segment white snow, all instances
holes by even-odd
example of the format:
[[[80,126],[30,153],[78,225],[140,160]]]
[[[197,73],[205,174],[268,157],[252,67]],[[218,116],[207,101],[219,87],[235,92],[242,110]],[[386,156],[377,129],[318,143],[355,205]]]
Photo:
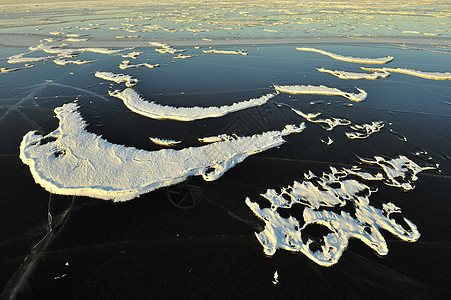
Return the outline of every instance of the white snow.
[[[125,54],[120,55],[124,58],[129,58],[136,59],[138,55],[140,55],[144,53],[142,52],[135,51]]]
[[[176,107],[168,106],[146,101],[140,97],[136,91],[130,88],[128,88],[121,92],[119,91],[110,92],[110,96],[113,96],[122,100],[129,109],[134,112],[150,118],[159,119],[169,119],[181,121],[190,121],[207,118],[220,117],[230,113],[265,104],[269,100],[276,95],[272,93],[260,97],[240,102],[233,103],[232,105],[224,105],[220,107],[213,106],[207,107],[200,107],[196,106],[192,107]]]
[[[112,81],[118,83],[126,82],[125,83],[126,87],[131,87],[135,85],[140,81],[130,75],[121,74],[117,74],[110,72],[106,72],[96,71],[95,76],[102,79]]]
[[[210,50],[202,50],[204,54],[205,53],[209,53],[226,54],[231,54],[244,55],[248,55],[248,54],[244,49],[236,50],[218,50],[212,49]]]
[[[318,124],[324,129],[328,131],[330,131],[337,126],[342,126],[351,124],[351,121],[347,120],[348,119],[336,118],[335,117],[324,119],[315,119],[322,113],[315,113],[317,114],[311,113],[306,114],[302,112],[302,111],[291,108],[295,113],[303,117],[309,121],[310,122]],[[329,145],[334,141],[330,142],[330,137],[326,144]]]
[[[380,58],[365,58],[357,57],[345,56],[337,54],[314,48],[298,47],[297,50],[303,51],[307,51],[316,52],[325,55],[329,56],[335,59],[344,61],[357,63],[372,64],[385,64],[390,62],[394,59],[392,56],[388,56]]]
[[[332,70],[321,68],[317,68],[318,72],[328,73],[342,79],[351,79],[355,80],[364,79],[368,79],[373,80],[381,78],[386,78],[390,76],[390,73],[385,71],[369,73],[361,73],[342,71],[336,70]]]
[[[417,174],[425,170],[438,169],[434,166],[428,166],[422,167],[402,154],[396,158],[392,159],[386,159],[380,156],[375,156],[373,160],[360,158],[361,162],[365,164],[378,165],[385,174],[378,173],[375,175],[367,172],[363,172],[357,167],[350,169],[345,169],[346,173],[358,176],[366,180],[380,180],[389,186],[401,188],[406,191],[413,190],[414,188],[414,182],[418,180]]]
[[[158,145],[165,146],[173,146],[181,143],[181,141],[171,140],[157,138],[149,137],[150,140],[154,143]]]
[[[258,218],[265,222],[265,229],[255,235],[263,247],[265,255],[274,255],[277,249],[284,249],[290,251],[303,253],[310,259],[322,266],[330,266],[338,262],[343,252],[347,247],[350,238],[357,238],[381,255],[386,255],[388,251],[387,244],[379,229],[386,230],[404,241],[413,242],[419,239],[420,234],[414,224],[404,217],[407,228],[399,224],[391,215],[402,211],[392,203],[384,203],[381,210],[370,205],[370,197],[373,192],[367,185],[352,179],[344,179],[348,175],[331,167],[331,173],[325,173],[320,177],[315,175],[311,172],[304,174],[305,179],[302,183],[295,181],[293,185],[282,189],[280,193],[272,189],[261,195],[271,203],[271,208],[260,208],[259,204],[247,198],[245,202]],[[293,207],[297,203],[303,205],[302,220],[298,220],[292,216],[284,218],[279,214],[279,210]],[[311,225],[321,226],[329,231],[323,236],[314,237],[303,232]],[[341,209],[339,209],[347,204],[355,209],[355,216]],[[323,209],[335,207],[334,211]]]
[[[27,53],[23,53],[15,55],[8,57],[7,63],[11,64],[24,63],[36,62],[46,60],[52,58],[53,58],[53,56],[37,57],[22,57],[25,55],[30,53],[32,52],[25,52]]]
[[[380,72],[385,72],[400,73],[428,79],[439,80],[451,80],[451,72],[427,72],[410,69],[400,68],[370,68],[362,67],[360,68],[367,71]]]
[[[68,65],[73,64],[80,65],[92,63],[96,62],[98,60],[90,60],[92,61],[84,60],[74,60],[60,59],[56,59],[52,61],[55,62],[53,63],[60,65]]]
[[[130,64],[132,63],[128,60],[124,60],[119,66],[120,69],[126,69],[143,67],[152,68],[160,67],[160,65],[158,64],[140,63],[138,64]]]
[[[384,123],[381,121],[374,121],[370,124],[360,124],[362,125],[356,124],[349,127],[357,132],[345,132],[345,135],[350,139],[363,139],[368,138],[371,134],[379,132],[384,126]]]
[[[249,156],[280,145],[284,143],[283,135],[302,132],[305,127],[303,123],[299,126],[288,125],[281,131],[273,131],[223,142],[214,143],[199,147],[191,147],[180,150],[166,149],[151,152],[110,143],[101,137],[85,130],[87,125],[77,110],[78,106],[74,103],[69,103],[55,109],[56,116],[59,120],[59,128],[45,136],[32,131],[24,136],[20,146],[20,158],[22,162],[28,165],[35,181],[48,191],[56,194],[85,196],[108,200],[125,201],[159,188],[175,184],[186,180],[189,176],[200,175],[207,181],[215,180],[222,176],[226,171],[242,161]]]
[[[336,88],[332,88],[322,85],[318,86],[306,85],[274,85],[275,89],[280,92],[292,94],[299,94],[322,95],[335,95],[344,97],[352,101],[358,102],[363,101],[367,97],[367,93],[363,90],[358,88],[359,94],[352,93],[348,93],[340,90]]]

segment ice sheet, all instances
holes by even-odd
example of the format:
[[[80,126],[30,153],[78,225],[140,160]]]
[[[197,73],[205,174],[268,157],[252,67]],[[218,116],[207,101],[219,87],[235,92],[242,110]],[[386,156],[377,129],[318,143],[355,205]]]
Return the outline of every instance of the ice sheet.
[[[345,56],[337,54],[314,48],[298,47],[297,50],[304,51],[316,52],[325,55],[329,56],[335,59],[344,61],[357,63],[372,64],[385,64],[390,62],[394,59],[392,56],[388,56],[380,58],[365,58],[357,57]]]
[[[281,131],[273,131],[223,142],[214,143],[199,147],[191,147],[180,150],[166,149],[151,152],[110,143],[101,137],[85,130],[86,124],[78,111],[77,103],[69,103],[55,109],[56,115],[60,123],[57,129],[45,136],[32,131],[24,136],[20,146],[20,158],[22,162],[28,165],[35,181],[48,191],[55,194],[87,196],[106,200],[125,201],[159,188],[175,184],[186,180],[189,176],[200,175],[207,181],[215,180],[222,176],[226,171],[242,161],[249,156],[280,145],[284,143],[283,135],[302,132],[305,127],[303,123],[299,126],[288,125]]]
[[[359,92],[359,94],[352,93],[348,93],[340,90],[336,88],[331,88],[323,85],[317,86],[307,85],[284,85],[280,86],[275,84],[275,89],[280,92],[284,93],[295,94],[299,94],[322,95],[335,95],[344,97],[352,101],[358,102],[363,101],[367,97],[367,93],[362,89],[356,88]]]
[[[166,106],[143,100],[135,90],[128,88],[121,92],[119,91],[110,92],[110,96],[111,96],[121,99],[127,107],[134,112],[150,118],[159,119],[169,119],[181,121],[190,121],[207,118],[220,117],[230,113],[265,104],[269,100],[277,94],[270,93],[261,97],[234,103],[231,105],[224,105],[220,107],[213,106],[207,107],[200,107],[196,106],[192,107],[178,107]]]

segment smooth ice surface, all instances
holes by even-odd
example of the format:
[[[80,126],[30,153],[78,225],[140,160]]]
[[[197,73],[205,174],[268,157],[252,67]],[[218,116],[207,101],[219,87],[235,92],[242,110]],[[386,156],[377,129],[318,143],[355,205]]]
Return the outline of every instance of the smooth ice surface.
[[[240,102],[233,103],[232,105],[224,105],[220,107],[210,106],[212,107],[200,107],[196,106],[192,107],[178,107],[166,106],[155,103],[148,102],[141,98],[135,90],[128,88],[121,92],[119,91],[110,92],[110,95],[122,100],[127,107],[134,112],[153,119],[169,119],[181,121],[190,121],[207,118],[220,117],[230,113],[265,104],[269,100],[276,95],[272,93],[260,97]]]
[[[332,70],[321,68],[317,68],[318,72],[328,73],[342,79],[351,79],[355,80],[364,79],[368,79],[373,80],[381,78],[386,78],[390,76],[390,73],[385,71],[376,72],[370,73],[361,73],[342,71],[336,70]]]
[[[423,171],[428,170],[437,169],[437,166],[428,166],[422,167],[417,164],[404,155],[401,155],[393,159],[387,159],[380,156],[375,156],[373,160],[360,158],[361,162],[365,164],[378,165],[385,174],[378,173],[375,175],[367,172],[363,172],[357,167],[350,169],[345,169],[346,173],[358,176],[366,180],[381,180],[387,185],[400,188],[406,191],[413,190],[415,187],[414,182],[418,180],[417,174]]]
[[[204,54],[205,53],[209,53],[226,54],[233,54],[244,55],[248,55],[248,53],[244,50],[243,49],[237,50],[218,50],[213,49],[209,50],[202,50]]]
[[[427,72],[410,69],[400,68],[370,68],[362,67],[360,68],[367,71],[378,72],[385,72],[400,73],[429,79],[440,80],[451,80],[451,72]]]
[[[351,129],[355,130],[355,132],[345,132],[346,136],[351,139],[362,139],[367,138],[372,134],[378,132],[384,127],[384,123],[381,121],[374,121],[370,124],[358,124],[350,126]]]
[[[352,93],[348,93],[340,90],[336,88],[332,88],[322,85],[318,86],[306,85],[274,85],[275,89],[280,92],[284,93],[295,94],[299,94],[322,95],[335,95],[344,97],[352,101],[358,102],[363,101],[367,97],[367,93],[362,89],[356,88],[359,92],[359,94]]]
[[[152,137],[149,137],[150,140],[154,143],[158,145],[165,146],[173,146],[181,143],[181,141],[172,140],[156,138]]]
[[[407,228],[398,223],[392,215],[401,213],[400,208],[391,203],[382,203],[382,209],[370,206],[370,195],[375,192],[368,186],[354,179],[345,179],[348,175],[331,167],[331,173],[325,173],[320,177],[312,173],[304,174],[305,180],[301,182],[295,181],[292,186],[282,188],[279,194],[275,189],[268,189],[266,193],[261,195],[272,204],[270,208],[260,208],[259,204],[246,197],[246,203],[256,216],[266,223],[264,230],[256,235],[263,248],[266,255],[274,255],[277,249],[284,249],[290,251],[303,253],[310,259],[322,266],[330,266],[338,262],[343,252],[347,247],[350,238],[357,238],[381,255],[386,255],[388,251],[387,244],[379,229],[384,229],[404,241],[413,242],[419,239],[420,234],[415,225],[407,219],[403,218]],[[280,215],[279,210],[292,208],[294,204],[302,204],[302,220],[298,220],[292,216],[285,218]],[[323,236],[313,236],[303,231],[313,225],[324,227],[328,232]],[[341,208],[350,203],[355,214],[345,211]],[[335,208],[333,211],[325,208]]]
[[[59,128],[45,136],[40,135],[33,131],[28,133],[24,136],[20,146],[20,160],[29,166],[35,181],[48,191],[55,194],[87,196],[106,200],[125,201],[159,188],[175,184],[186,180],[189,176],[200,175],[207,181],[215,180],[222,176],[226,171],[242,161],[249,156],[280,145],[285,142],[282,136],[302,132],[305,126],[288,125],[281,131],[271,131],[260,134],[227,141],[209,144],[201,147],[191,147],[180,150],[166,149],[151,152],[110,143],[101,137],[85,130],[86,124],[78,111],[77,103],[69,103],[55,109],[56,116],[59,120]]]
[[[385,64],[390,62],[394,59],[392,56],[388,56],[380,58],[366,58],[347,56],[336,54],[322,50],[314,48],[302,47],[298,47],[297,50],[304,51],[316,52],[325,55],[329,56],[335,59],[344,61],[357,63],[372,64]]]
[[[322,113],[303,113],[302,111],[292,108],[293,111],[297,114],[303,117],[309,121],[310,122],[318,124],[323,128],[328,131],[330,131],[337,126],[343,126],[351,124],[351,121],[350,121],[346,119],[331,117],[333,118],[319,119],[315,119]],[[326,144],[329,145],[334,141],[330,142],[330,137]]]
[[[131,87],[135,85],[139,82],[139,80],[130,75],[122,74],[117,74],[110,72],[106,72],[96,71],[95,76],[102,79],[117,82],[115,83],[120,83],[125,82],[126,87]]]

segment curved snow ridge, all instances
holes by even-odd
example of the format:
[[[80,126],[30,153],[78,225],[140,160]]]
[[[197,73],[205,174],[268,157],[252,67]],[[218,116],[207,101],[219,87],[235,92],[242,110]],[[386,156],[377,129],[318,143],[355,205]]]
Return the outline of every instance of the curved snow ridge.
[[[121,92],[119,91],[109,92],[110,96],[111,96],[121,99],[127,107],[134,112],[153,119],[168,119],[180,121],[190,121],[207,118],[220,117],[230,113],[265,104],[267,101],[276,96],[276,94],[272,93],[256,98],[240,102],[233,103],[232,105],[225,105],[218,107],[200,107],[196,106],[192,107],[178,107],[166,106],[155,103],[148,102],[141,98],[135,90],[128,88]]]
[[[350,169],[344,169],[345,172],[352,175],[358,176],[366,180],[378,180],[389,186],[401,188],[406,191],[413,190],[415,187],[414,182],[418,180],[417,174],[423,171],[438,169],[438,165],[421,167],[413,161],[403,155],[399,155],[397,158],[391,159],[386,159],[380,156],[375,156],[373,160],[360,158],[360,161],[365,164],[377,165],[383,170],[384,174],[381,173],[373,174],[366,172],[362,172],[360,168],[356,166]]]
[[[246,198],[246,203],[256,216],[266,223],[263,231],[255,234],[262,246],[266,255],[274,255],[277,249],[283,249],[295,252],[301,252],[316,263],[322,266],[330,266],[336,264],[347,247],[350,238],[358,238],[380,255],[386,255],[389,247],[379,229],[386,230],[402,240],[413,243],[419,239],[420,234],[415,225],[404,217],[405,227],[397,223],[397,219],[391,216],[401,213],[401,209],[392,203],[384,203],[381,210],[370,205],[370,197],[373,192],[367,185],[353,179],[345,179],[346,173],[331,167],[331,173],[323,173],[321,178],[310,172],[304,175],[305,180],[301,182],[295,181],[292,186],[283,187],[280,193],[272,189],[268,189],[266,193],[261,195],[272,204],[270,208],[260,208],[259,204]],[[280,215],[279,211],[290,208],[295,204],[304,205],[302,216],[303,220],[298,220],[292,216],[285,218]],[[304,231],[313,225],[325,227],[328,232],[324,235],[314,236],[310,233],[305,234]],[[354,209],[354,214],[341,210],[339,214],[334,211],[347,204]],[[326,208],[336,208],[332,212]]]
[[[348,93],[340,90],[336,88],[332,88],[322,85],[318,86],[306,85],[275,85],[274,88],[278,91],[283,93],[296,94],[324,95],[332,95],[341,96],[346,98],[352,101],[359,102],[365,100],[368,94],[362,89],[356,88],[359,92],[359,94],[353,93]]]
[[[165,146],[174,146],[181,143],[183,141],[170,140],[157,138],[149,137],[150,140],[154,143],[158,145]]]
[[[394,58],[395,57],[389,56],[388,56],[380,58],[366,58],[347,56],[336,54],[322,50],[314,48],[301,47],[297,47],[296,49],[301,51],[305,51],[316,52],[325,55],[329,56],[335,59],[344,61],[357,63],[372,64],[385,64],[391,62]]]
[[[60,65],[69,65],[73,64],[78,65],[82,65],[96,62],[98,60],[89,60],[91,61],[85,60],[72,60],[60,59],[56,59],[52,61],[55,62],[53,63]]]
[[[243,55],[245,56],[249,54],[244,50],[243,49],[237,50],[218,50],[212,49],[210,50],[203,50],[202,49],[203,53],[209,54],[207,53],[225,54],[232,54]]]
[[[85,130],[87,125],[78,111],[77,103],[69,103],[55,109],[56,116],[59,120],[59,127],[48,135],[43,136],[31,131],[24,136],[20,146],[20,158],[22,162],[28,165],[35,181],[48,191],[52,193],[67,195],[87,196],[106,200],[123,201],[130,200],[142,194],[167,186],[182,182],[190,176],[201,175],[207,181],[215,180],[222,176],[225,172],[251,155],[279,146],[285,142],[283,137],[290,134],[303,132],[305,125],[287,125],[282,131],[271,131],[256,135],[238,138],[233,140],[209,144],[201,147],[191,147],[180,150],[168,149],[163,149],[156,151],[147,151],[111,143],[96,134],[90,133]]]
[[[350,126],[351,129],[355,130],[355,132],[345,132],[345,135],[350,139],[363,139],[368,138],[371,134],[379,132],[384,126],[384,125],[383,121],[374,121],[370,124],[358,124]]]
[[[386,78],[390,76],[390,73],[385,71],[376,72],[370,73],[361,73],[342,71],[336,70],[332,70],[321,68],[317,68],[318,72],[328,73],[333,75],[341,79],[355,80],[366,79],[373,80],[382,78]]]
[[[307,113],[307,114],[293,108],[291,108],[295,113],[303,117],[309,121],[310,122],[318,124],[324,129],[328,131],[330,131],[337,126],[343,126],[351,124],[351,121],[347,120],[348,119],[336,118],[335,117],[324,119],[315,119],[322,113]],[[325,145],[329,145],[333,143],[333,141],[329,138]]]
[[[95,76],[102,79],[112,81],[118,83],[126,82],[125,83],[126,87],[131,87],[135,85],[140,81],[130,75],[122,74],[117,74],[110,72],[106,72],[96,71]]]
[[[373,68],[361,67],[362,71],[363,70],[375,72],[384,72],[400,73],[428,79],[439,80],[451,80],[451,72],[425,72],[411,69],[399,68]]]

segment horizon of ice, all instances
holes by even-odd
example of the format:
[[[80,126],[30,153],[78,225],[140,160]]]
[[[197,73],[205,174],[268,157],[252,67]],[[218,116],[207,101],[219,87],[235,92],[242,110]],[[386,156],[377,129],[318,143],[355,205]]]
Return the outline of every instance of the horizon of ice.
[[[291,108],[295,113],[305,118],[307,121],[318,124],[324,129],[328,131],[330,131],[337,126],[343,126],[351,124],[351,121],[346,119],[331,117],[333,118],[321,119],[315,119],[322,113],[309,113],[307,114],[302,112],[302,111]],[[321,124],[325,124],[328,126],[326,127]]]
[[[373,64],[385,64],[391,62],[394,58],[395,57],[389,56],[388,56],[380,58],[366,58],[347,56],[336,54],[322,50],[314,48],[302,47],[297,47],[296,49],[301,51],[305,51],[316,52],[330,57],[338,60],[356,63]]]
[[[249,54],[243,49],[237,50],[218,50],[212,49],[210,50],[203,50],[202,49],[203,53],[209,54],[207,53],[225,54],[232,54],[243,55],[245,56]]]
[[[126,86],[127,87],[131,87],[135,85],[139,82],[139,80],[130,75],[122,74],[117,74],[110,72],[108,72],[96,71],[95,76],[102,79],[112,81],[117,83],[121,83],[124,82]]]
[[[55,59],[52,61],[56,64],[61,65],[69,65],[71,64],[82,65],[97,62],[97,60],[75,60],[59,59]]]
[[[381,121],[374,121],[370,124],[358,124],[352,125],[349,127],[357,132],[345,132],[345,135],[350,139],[363,139],[368,138],[371,134],[379,132],[384,126],[384,123]]]
[[[356,166],[350,169],[343,169],[348,174],[357,176],[367,180],[374,180],[381,181],[386,185],[403,189],[405,191],[413,190],[415,187],[414,182],[418,180],[417,174],[426,170],[434,170],[438,169],[438,165],[421,167],[413,161],[403,155],[399,155],[397,158],[391,159],[386,159],[380,156],[374,156],[374,160],[359,158],[362,163],[372,165],[378,165],[385,174],[379,173],[375,174],[375,175],[368,172],[362,172],[360,168]]]
[[[86,124],[78,110],[79,106],[75,103],[68,103],[54,110],[59,121],[59,127],[45,136],[38,134],[34,131],[30,131],[24,136],[20,145],[20,158],[24,164],[28,165],[35,181],[51,193],[66,195],[85,196],[107,200],[120,201],[130,200],[142,194],[167,186],[182,182],[190,176],[201,175],[205,181],[213,181],[222,176],[225,172],[251,155],[279,146],[285,142],[283,137],[290,134],[302,132],[306,126],[303,122],[299,126],[288,125],[281,131],[272,131],[222,142],[214,143],[199,147],[191,147],[180,150],[166,149],[155,151],[147,151],[111,143],[97,135],[86,131]]]
[[[271,207],[261,209],[259,204],[251,201],[247,196],[245,202],[255,215],[265,223],[264,230],[255,234],[262,246],[265,254],[270,256],[274,255],[277,249],[283,249],[294,252],[300,252],[316,263],[322,266],[331,266],[337,263],[348,245],[350,238],[357,238],[381,255],[386,255],[388,251],[387,243],[380,231],[382,229],[386,230],[402,240],[413,243],[419,239],[420,234],[415,225],[407,219],[403,219],[408,228],[402,226],[390,215],[401,213],[401,209],[390,202],[382,204],[382,209],[377,208],[370,205],[370,197],[373,192],[369,186],[353,179],[345,179],[347,174],[331,167],[331,173],[323,173],[321,178],[310,172],[304,175],[304,181],[300,182],[294,181],[293,186],[283,187],[279,193],[272,189],[268,189],[266,193],[260,195],[270,202]],[[281,217],[279,210],[292,208],[295,203],[304,206],[302,216],[303,220],[298,220],[291,215],[287,218]],[[325,236],[313,236],[302,232],[313,225],[323,227],[329,231]],[[340,214],[326,208],[342,208],[349,203],[355,211],[355,217],[350,213],[340,209]]]
[[[317,86],[307,85],[274,85],[274,88],[278,91],[283,93],[296,94],[324,95],[330,95],[341,96],[355,102],[360,102],[366,99],[367,94],[363,89],[356,88],[359,92],[359,94],[352,93],[348,93],[340,90],[336,88],[332,88],[322,85]]]
[[[451,80],[451,72],[427,72],[410,69],[400,68],[373,68],[361,67],[362,70],[377,72],[386,71],[384,72],[400,73],[410,75],[423,78],[437,80]]]
[[[154,143],[158,145],[165,146],[173,146],[181,143],[182,141],[171,140],[158,138],[150,137],[148,138]]]
[[[225,115],[231,113],[253,107],[259,106],[264,104],[277,95],[273,93],[261,96],[261,97],[234,103],[230,105],[203,107],[196,106],[190,107],[175,107],[149,102],[141,98],[139,94],[134,89],[128,88],[121,92],[117,90],[113,92],[109,92],[110,96],[112,96],[122,100],[127,108],[134,112],[147,117],[155,119],[168,119],[180,121],[190,121],[207,118],[220,117]]]
[[[152,68],[156,68],[161,66],[158,64],[141,63],[137,64],[130,64],[132,63],[128,60],[123,60],[119,66],[120,69],[126,69],[143,67]]]
[[[363,73],[351,72],[336,70],[331,70],[323,68],[317,68],[318,71],[324,73],[328,73],[333,75],[341,79],[353,80],[357,80],[364,79],[374,80],[382,78],[386,78],[390,76],[390,73],[385,71],[376,72],[370,73]]]

